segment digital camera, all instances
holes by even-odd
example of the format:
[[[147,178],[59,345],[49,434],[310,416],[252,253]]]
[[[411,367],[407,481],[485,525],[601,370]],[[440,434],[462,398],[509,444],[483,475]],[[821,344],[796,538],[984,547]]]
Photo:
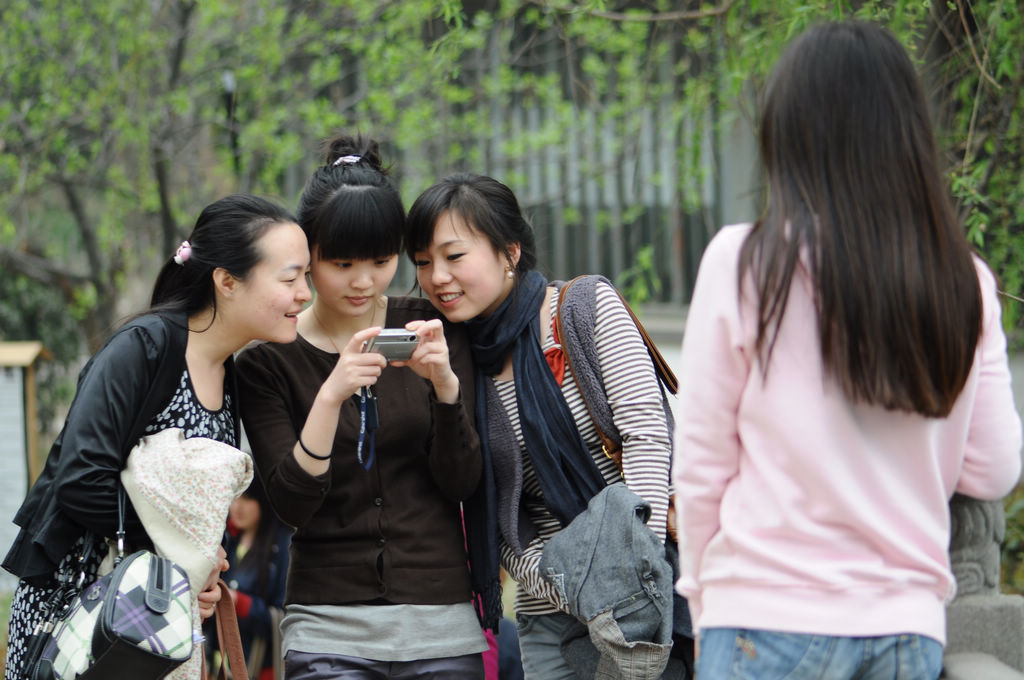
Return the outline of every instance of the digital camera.
[[[376,336],[363,343],[362,352],[376,352],[381,354],[389,361],[404,361],[408,360],[418,344],[419,339],[416,333],[402,328],[385,328]]]

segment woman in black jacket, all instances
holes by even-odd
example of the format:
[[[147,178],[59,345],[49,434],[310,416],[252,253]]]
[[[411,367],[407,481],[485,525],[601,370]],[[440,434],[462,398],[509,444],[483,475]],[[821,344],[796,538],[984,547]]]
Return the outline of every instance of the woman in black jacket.
[[[12,602],[5,679],[20,679],[34,626],[46,612],[45,605],[61,574],[72,570],[83,555],[90,557],[82,567],[91,581],[107,551],[104,538],[116,534],[118,478],[130,451],[141,437],[173,426],[183,429],[186,437],[207,437],[238,446],[239,426],[232,354],[255,338],[287,342],[296,337],[296,316],[311,295],[304,278],[310,260],[305,236],[287,210],[254,196],[233,195],[211,204],[201,214],[190,237],[164,265],[156,280],[149,310],[131,319],[91,358],[79,376],[77,391],[61,432],[50,451],[43,471],[13,521],[22,528],[2,566],[21,579]],[[127,539],[133,549],[152,546],[135,513],[129,509],[126,521]],[[209,616],[220,593],[213,588],[221,566],[216,565],[199,600],[202,615]]]

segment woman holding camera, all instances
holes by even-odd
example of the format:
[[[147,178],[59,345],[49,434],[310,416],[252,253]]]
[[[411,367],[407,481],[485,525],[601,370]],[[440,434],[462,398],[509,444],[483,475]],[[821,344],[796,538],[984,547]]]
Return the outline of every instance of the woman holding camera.
[[[485,642],[473,607],[459,505],[476,487],[481,468],[479,444],[472,422],[472,363],[464,335],[443,323],[427,300],[383,295],[396,271],[406,215],[400,199],[383,168],[376,142],[343,136],[330,141],[325,162],[309,180],[300,199],[299,220],[309,240],[312,257],[310,278],[317,297],[298,319],[299,340],[290,344],[267,343],[248,350],[239,358],[240,385],[245,395],[243,417],[258,471],[276,513],[295,530],[282,628],[286,678],[293,680],[328,677],[368,678],[399,670],[407,677],[480,678]],[[381,352],[363,350],[385,328],[405,328],[419,339],[409,359],[389,362]]]

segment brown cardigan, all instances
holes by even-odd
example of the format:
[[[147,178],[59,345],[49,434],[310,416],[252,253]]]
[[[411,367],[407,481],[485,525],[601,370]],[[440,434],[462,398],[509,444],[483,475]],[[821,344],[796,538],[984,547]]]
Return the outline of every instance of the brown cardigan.
[[[452,406],[435,402],[431,385],[408,368],[387,367],[375,387],[380,424],[375,436],[376,459],[368,472],[358,462],[359,401],[355,396],[343,404],[329,472],[316,478],[303,471],[291,453],[320,385],[336,364],[337,355],[322,351],[301,338],[290,344],[263,344],[244,351],[237,362],[243,420],[258,472],[280,519],[295,528],[285,602],[289,604],[345,604],[378,601],[415,604],[451,604],[470,601],[471,596],[459,503],[473,492],[481,474],[480,445],[473,424],[473,365],[466,337],[461,327],[445,325],[451,361],[462,387],[462,401]],[[386,327],[401,327],[408,321],[439,316],[427,300],[397,297],[389,299]]]

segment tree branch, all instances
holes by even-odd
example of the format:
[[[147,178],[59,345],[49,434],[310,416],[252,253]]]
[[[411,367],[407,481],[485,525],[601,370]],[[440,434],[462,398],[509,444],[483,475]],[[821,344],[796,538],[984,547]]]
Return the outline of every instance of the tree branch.
[[[170,181],[168,169],[169,163],[167,155],[160,143],[153,146],[153,168],[159,200],[159,209],[162,239],[162,254],[167,256],[174,251],[177,245],[178,229],[171,205],[170,190]]]
[[[95,289],[97,298],[95,306],[83,321],[84,332],[91,351],[95,351],[112,325],[115,307],[111,270],[104,270],[97,235],[93,226],[89,220],[73,183],[67,177],[59,177],[55,180],[63,190],[70,210],[78,226],[89,263],[91,275],[87,279]],[[73,300],[73,295],[69,295],[68,300]]]
[[[152,145],[151,149],[153,156],[153,169],[157,187],[163,250],[164,254],[172,253],[177,244],[178,227],[173,208],[170,193],[171,180],[169,171],[170,161],[164,145],[164,139],[170,136],[173,125],[167,121],[161,131],[153,134],[157,139]],[[181,67],[187,47],[189,34],[187,28],[192,14],[196,7],[195,1],[182,1],[178,3],[178,31],[171,57],[171,67],[168,83],[168,90],[173,91],[178,85],[181,73]]]
[[[982,64],[973,41],[970,28],[967,22],[963,0],[956,0],[959,15],[964,32],[971,54],[981,76],[990,83],[998,90],[1002,88],[987,71]]]
[[[56,181],[62,189],[68,204],[69,209],[78,227],[89,264],[91,275],[90,280],[99,287],[103,265],[95,232],[85,212],[84,208],[72,182],[65,177],[57,177]]]
[[[1024,55],[1022,55],[1016,72],[1018,76],[1013,83],[1013,91],[1005,92],[1001,102],[999,119],[992,135],[994,142],[994,148],[987,167],[983,176],[978,184],[978,191],[984,194],[988,194],[988,186],[994,172],[1002,166],[1005,149],[1006,134],[1010,125],[1015,104],[1019,99],[1019,93],[1022,86],[1021,68],[1024,68]]]
[[[179,18],[179,25],[180,31],[175,42],[173,53],[171,60],[171,72],[169,80],[169,84],[173,89],[178,83],[181,72],[181,67],[184,57],[187,45],[188,32],[187,30],[190,17],[196,6],[195,0],[178,2]]]
[[[12,271],[27,277],[44,285],[59,288],[64,295],[66,299],[71,299],[74,288],[91,282],[91,278],[86,275],[69,272],[47,259],[11,248],[0,247],[0,266],[5,270]]]
[[[736,4],[736,0],[726,0],[720,5],[706,10],[683,10],[649,13],[632,13],[614,12],[576,8],[575,9],[592,16],[616,21],[629,22],[644,22],[653,23],[657,22],[688,21],[719,16],[726,13]],[[537,6],[546,7],[543,2],[536,2]]]

